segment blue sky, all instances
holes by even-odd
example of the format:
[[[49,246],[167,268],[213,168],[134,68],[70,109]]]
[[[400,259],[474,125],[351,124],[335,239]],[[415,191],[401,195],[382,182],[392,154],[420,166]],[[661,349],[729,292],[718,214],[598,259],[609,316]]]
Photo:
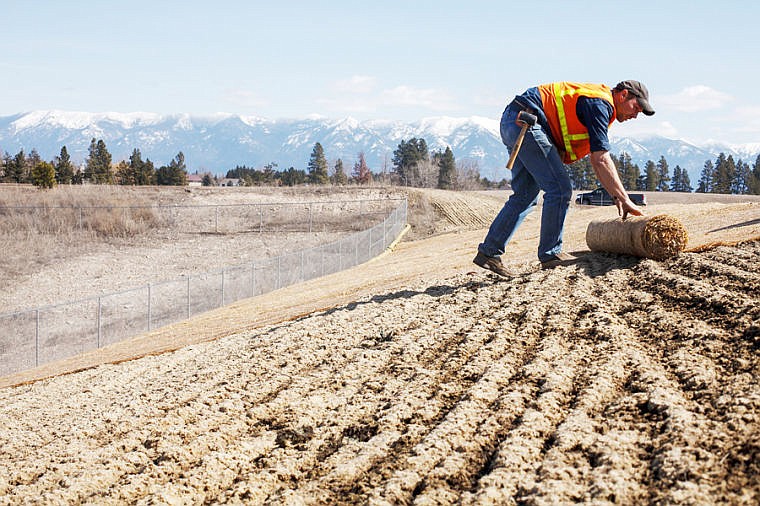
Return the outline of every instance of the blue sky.
[[[760,8],[755,1],[664,0],[631,2],[543,1],[373,1],[215,0],[154,1],[2,0],[0,38],[0,116],[43,109],[97,112],[136,112],[208,114],[223,112],[272,118],[300,118],[314,115],[335,118],[416,120],[433,116],[481,116],[497,119],[508,100],[530,86],[559,79],[613,84],[624,79],[639,79],[647,85],[657,114],[613,126],[612,134],[639,136],[657,134],[699,142],[713,140],[731,143],[760,142],[760,63]]]

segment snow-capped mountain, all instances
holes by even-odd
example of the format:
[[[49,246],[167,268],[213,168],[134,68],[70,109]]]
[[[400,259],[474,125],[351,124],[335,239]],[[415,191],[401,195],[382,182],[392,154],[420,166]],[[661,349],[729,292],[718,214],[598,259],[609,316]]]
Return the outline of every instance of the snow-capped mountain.
[[[508,155],[500,140],[498,120],[480,117],[458,118],[445,117],[427,118],[416,122],[382,121],[360,121],[350,118],[336,120],[321,118],[278,120],[228,114],[194,116],[186,114],[164,115],[149,113],[94,113],[51,110],[0,117],[0,153],[6,152],[12,155],[23,149],[28,152],[35,148],[43,159],[52,160],[65,145],[75,164],[86,160],[91,139],[103,140],[116,161],[128,159],[134,149],[140,149],[143,159],[150,159],[157,166],[167,164],[182,150],[189,171],[209,171],[222,175],[235,166],[261,167],[274,161],[282,170],[291,167],[305,169],[315,143],[320,142],[331,165],[340,157],[349,172],[362,150],[372,171],[391,170],[393,153],[401,141],[416,137],[425,139],[431,150],[443,150],[449,145],[458,161],[477,160],[482,176],[497,180],[508,176],[504,167]],[[694,185],[706,160],[714,160],[721,151],[752,164],[760,152],[760,143],[732,146],[715,143],[698,146],[679,140],[656,137],[640,140],[612,137],[613,153],[627,152],[642,169],[647,160],[657,161],[663,155],[672,169],[676,164],[687,170]]]

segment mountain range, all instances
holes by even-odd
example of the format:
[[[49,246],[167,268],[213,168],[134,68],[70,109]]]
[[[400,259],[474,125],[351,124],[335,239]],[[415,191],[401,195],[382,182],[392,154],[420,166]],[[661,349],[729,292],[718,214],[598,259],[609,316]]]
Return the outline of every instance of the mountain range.
[[[281,170],[291,167],[306,169],[315,142],[320,142],[331,167],[338,158],[342,159],[346,171],[350,172],[360,152],[364,152],[368,164],[373,171],[392,170],[393,152],[402,140],[424,138],[432,152],[450,147],[457,161],[477,161],[481,176],[497,181],[508,176],[505,167],[507,152],[500,139],[498,120],[480,117],[457,118],[445,117],[428,118],[413,122],[314,118],[273,120],[258,117],[227,114],[196,116],[185,114],[162,115],[151,113],[96,113],[47,110],[0,117],[0,153],[15,154],[22,149],[27,153],[35,148],[43,159],[52,160],[65,145],[74,163],[82,164],[87,157],[91,139],[103,140],[115,161],[127,160],[135,148],[139,149],[143,159],[150,159],[157,167],[169,163],[181,150],[185,156],[188,171],[221,175],[238,165],[257,168],[275,162]],[[611,137],[612,153],[627,152],[642,170],[648,160],[658,161],[663,155],[671,169],[678,165],[686,169],[694,187],[706,160],[713,160],[722,152],[753,165],[760,152],[760,143],[737,145],[713,143],[699,146],[682,140],[654,136],[644,139]]]

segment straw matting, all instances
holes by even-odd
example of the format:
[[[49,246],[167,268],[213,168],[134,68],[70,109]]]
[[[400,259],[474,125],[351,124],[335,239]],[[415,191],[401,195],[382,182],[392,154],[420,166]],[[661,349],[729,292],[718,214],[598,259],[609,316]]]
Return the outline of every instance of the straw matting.
[[[608,220],[590,221],[586,233],[586,241],[589,248],[593,251],[599,251],[617,253],[660,260],[675,256],[684,251],[688,240],[688,234],[685,228],[677,218],[666,215],[658,215],[650,217],[630,217],[625,220],[619,218]]]

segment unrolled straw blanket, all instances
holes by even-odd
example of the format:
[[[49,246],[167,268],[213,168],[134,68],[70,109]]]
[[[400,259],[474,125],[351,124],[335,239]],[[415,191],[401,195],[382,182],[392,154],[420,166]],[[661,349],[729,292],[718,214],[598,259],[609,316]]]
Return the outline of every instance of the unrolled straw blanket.
[[[618,253],[658,260],[663,260],[677,255],[684,251],[688,240],[688,234],[685,228],[677,218],[666,215],[628,217],[625,221],[619,218],[607,220],[596,220],[589,223],[586,233],[586,241],[590,250],[595,251]]]

